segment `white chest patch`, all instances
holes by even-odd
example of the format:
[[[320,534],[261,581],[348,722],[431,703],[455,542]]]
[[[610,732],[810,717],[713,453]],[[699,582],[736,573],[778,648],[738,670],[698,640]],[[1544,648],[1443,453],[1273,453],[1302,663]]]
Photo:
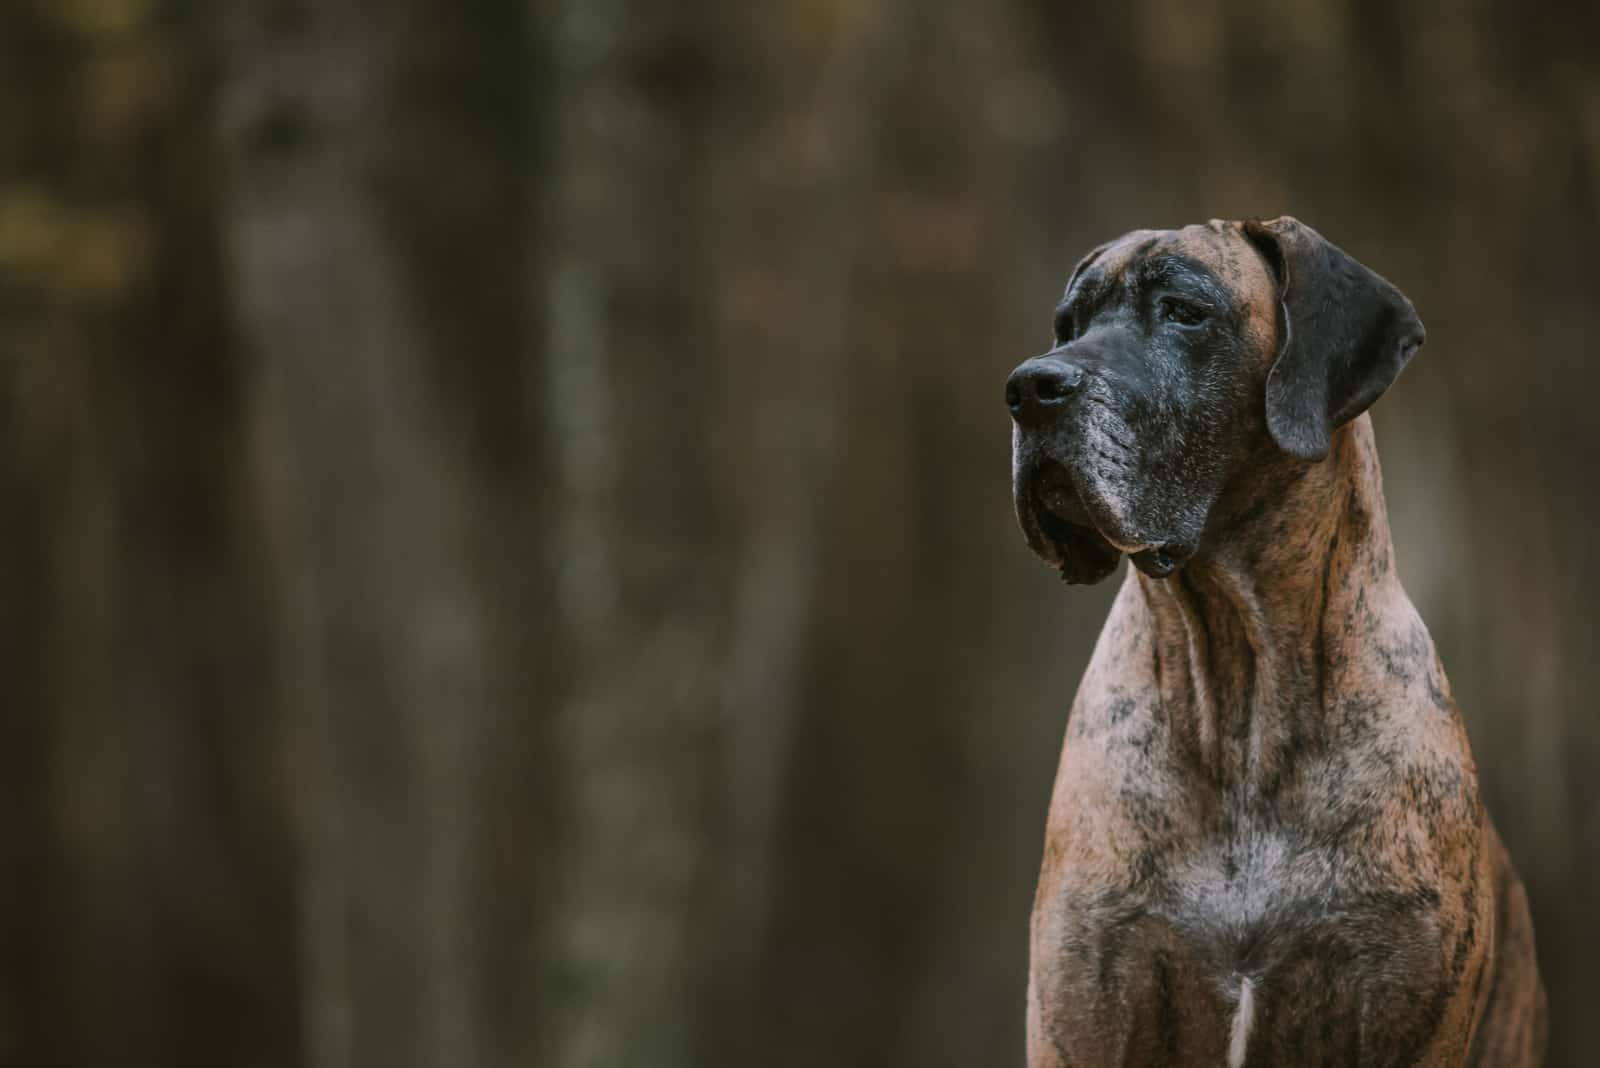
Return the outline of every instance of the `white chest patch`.
[[[1246,975],[1241,980],[1237,1003],[1231,1030],[1231,1036],[1228,1053],[1228,1068],[1242,1068],[1246,1057],[1250,1033],[1252,1028],[1254,1011],[1254,980]]]

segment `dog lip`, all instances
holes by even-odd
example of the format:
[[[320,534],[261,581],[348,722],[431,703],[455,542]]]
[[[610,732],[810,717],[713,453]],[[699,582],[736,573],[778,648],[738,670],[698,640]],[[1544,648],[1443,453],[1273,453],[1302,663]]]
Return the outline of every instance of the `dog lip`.
[[[1017,516],[1030,549],[1050,566],[1058,566],[1061,560],[1062,550],[1056,539],[1045,529],[1045,517],[1051,515],[1038,502],[1031,490],[1018,494],[1015,502]]]
[[[1080,492],[1064,466],[1052,461],[1041,466],[1033,481],[1032,494],[1040,507],[1051,515],[1075,526],[1094,529],[1099,534],[1098,528],[1091,517]]]
[[[1025,477],[1017,499],[1018,512],[1026,515],[1025,526],[1036,530],[1046,542],[1057,542],[1066,536],[1092,537],[1112,544],[1096,522],[1076,482],[1065,465],[1053,459],[1041,459]]]
[[[1096,526],[1065,468],[1050,460],[1029,470],[1019,482],[1016,504],[1018,516],[1031,549],[1047,564],[1057,569],[1062,579],[1070,584],[1090,584],[1100,581],[1113,571],[1122,554]]]
[[[1127,541],[1118,534],[1114,526],[1107,521],[1109,510],[1090,493],[1085,493],[1065,465],[1053,460],[1046,460],[1038,467],[1029,487],[1029,492],[1038,510],[1100,539],[1121,553],[1132,554],[1153,548],[1149,543]]]

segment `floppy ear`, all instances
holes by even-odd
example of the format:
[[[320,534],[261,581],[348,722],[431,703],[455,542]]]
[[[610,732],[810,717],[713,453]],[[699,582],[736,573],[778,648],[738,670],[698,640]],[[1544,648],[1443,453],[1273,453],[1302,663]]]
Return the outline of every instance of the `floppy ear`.
[[[1331,431],[1360,415],[1387,389],[1423,341],[1426,333],[1410,301],[1396,287],[1294,218],[1285,216],[1270,221],[1250,220],[1242,224],[1246,237],[1261,251],[1275,273],[1283,314],[1282,345],[1267,378],[1265,403],[1268,430],[1280,447],[1300,460],[1317,461],[1328,455]]]

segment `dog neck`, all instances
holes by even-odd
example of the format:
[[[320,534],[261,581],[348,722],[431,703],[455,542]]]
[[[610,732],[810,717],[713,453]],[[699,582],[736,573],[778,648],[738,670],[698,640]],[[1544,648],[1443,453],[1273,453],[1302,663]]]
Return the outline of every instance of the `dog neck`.
[[[1369,596],[1385,596],[1395,582],[1392,546],[1370,420],[1364,415],[1336,432],[1328,460],[1306,465],[1284,458],[1285,471],[1266,471],[1251,481],[1257,486],[1279,486],[1270,497],[1253,496],[1247,486],[1219,501],[1219,521],[1206,540],[1217,547],[1198,554],[1174,575],[1158,580],[1139,573],[1137,578],[1150,619],[1159,692],[1173,741],[1215,781],[1270,786],[1324,731],[1323,697],[1331,646],[1360,640],[1360,614],[1352,611],[1350,592],[1361,584]]]

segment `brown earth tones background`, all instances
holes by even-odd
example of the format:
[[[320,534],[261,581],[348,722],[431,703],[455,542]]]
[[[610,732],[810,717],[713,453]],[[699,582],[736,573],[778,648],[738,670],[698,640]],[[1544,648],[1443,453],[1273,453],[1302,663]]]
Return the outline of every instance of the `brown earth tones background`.
[[[1027,554],[1010,512],[1005,373],[1046,344],[1053,299],[1082,251],[1128,228],[1292,212],[1402,285],[1427,321],[1430,342],[1375,413],[1403,575],[1436,637],[1475,742],[1487,798],[1530,889],[1553,1013],[1552,1065],[1600,1064],[1600,689],[1595,290],[1600,221],[1600,7],[1359,0],[1133,0],[1096,9],[1030,0],[526,0],[6,0],[0,7],[0,791],[0,1062],[6,1065],[653,1068],[1020,1064],[1026,923],[1064,712],[1115,585],[1068,591]]]

